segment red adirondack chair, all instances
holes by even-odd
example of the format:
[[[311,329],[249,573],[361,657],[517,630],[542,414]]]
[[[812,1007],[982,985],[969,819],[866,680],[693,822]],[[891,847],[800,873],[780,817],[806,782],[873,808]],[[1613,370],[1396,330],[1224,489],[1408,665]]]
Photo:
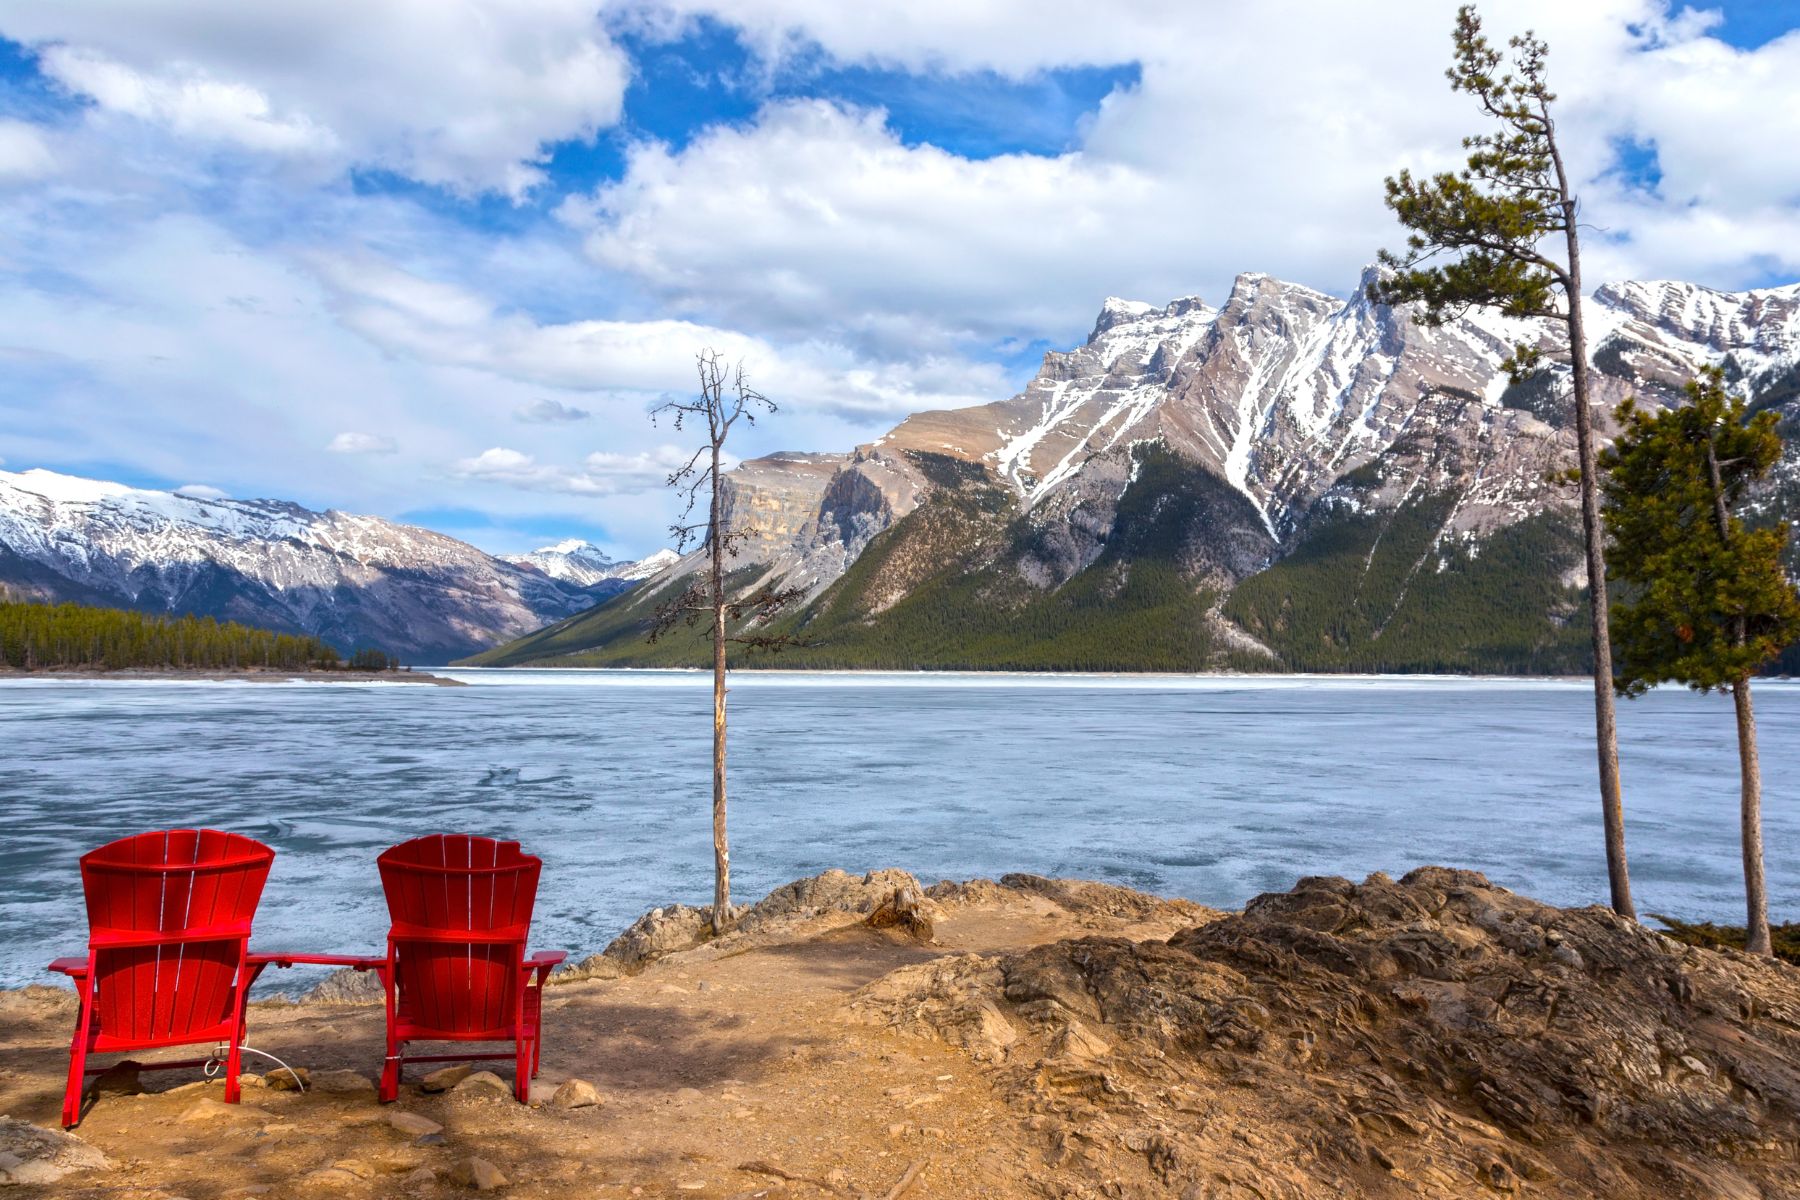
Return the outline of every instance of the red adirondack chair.
[[[548,973],[568,956],[562,951],[524,957],[542,860],[523,853],[518,843],[474,836],[441,834],[417,838],[388,849],[377,860],[391,919],[386,962],[380,969],[386,998],[387,1048],[379,1095],[384,1102],[396,1099],[405,1063],[514,1058],[516,1095],[524,1103],[541,1061],[541,992]],[[513,1042],[512,1051],[474,1054],[407,1055],[405,1046],[414,1041]]]
[[[247,837],[211,830],[173,830],[144,833],[114,841],[81,857],[80,867],[90,928],[88,955],[57,959],[47,968],[72,977],[80,1000],[63,1109],[64,1128],[78,1124],[85,1076],[105,1069],[86,1067],[88,1054],[210,1043],[229,1046],[225,1068],[225,1101],[237,1103],[247,994],[261,966],[247,953],[252,919],[274,858],[273,849]],[[141,1064],[147,1069],[193,1067],[211,1060]]]

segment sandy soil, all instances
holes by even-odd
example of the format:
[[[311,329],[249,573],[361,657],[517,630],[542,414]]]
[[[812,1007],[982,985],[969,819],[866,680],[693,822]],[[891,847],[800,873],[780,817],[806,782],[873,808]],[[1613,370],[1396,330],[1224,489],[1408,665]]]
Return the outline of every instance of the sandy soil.
[[[1192,906],[1140,920],[1071,913],[1039,895],[1001,892],[997,901],[941,909],[933,946],[837,913],[802,922],[748,945],[712,947],[658,961],[636,976],[561,984],[548,992],[544,1062],[531,1108],[502,1097],[423,1094],[415,1084],[427,1068],[411,1067],[399,1103],[381,1107],[372,1092],[306,1095],[251,1086],[235,1109],[217,1101],[222,1085],[195,1082],[197,1070],[144,1074],[151,1095],[99,1095],[76,1133],[109,1156],[115,1169],[69,1175],[54,1194],[69,1197],[365,1196],[467,1194],[456,1168],[476,1155],[500,1168],[511,1196],[676,1197],[803,1196],[888,1197],[906,1179],[906,1196],[1036,1196],[1025,1183],[1042,1165],[1015,1112],[970,1057],[956,1049],[847,1019],[845,1001],[859,988],[901,966],[955,952],[1012,952],[1078,933],[1161,938],[1194,921]],[[72,1000],[48,988],[0,997],[0,1111],[51,1128],[57,1124]],[[373,1078],[383,1051],[380,1008],[371,1005],[259,1003],[252,1007],[250,1043],[315,1073],[347,1068]],[[541,1104],[562,1081],[579,1076],[606,1097],[600,1107],[560,1111]],[[394,1111],[417,1112],[444,1126],[442,1144],[421,1145],[389,1125]],[[510,1081],[510,1064],[493,1066]]]

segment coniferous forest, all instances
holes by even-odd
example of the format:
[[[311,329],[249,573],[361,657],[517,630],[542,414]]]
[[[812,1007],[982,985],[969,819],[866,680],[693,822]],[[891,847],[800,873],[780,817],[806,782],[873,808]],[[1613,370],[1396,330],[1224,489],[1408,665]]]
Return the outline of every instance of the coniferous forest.
[[[332,669],[340,664],[336,649],[313,637],[283,634],[207,617],[157,615],[65,603],[54,605],[24,601],[0,591],[0,666],[16,670],[83,668],[108,669]]]

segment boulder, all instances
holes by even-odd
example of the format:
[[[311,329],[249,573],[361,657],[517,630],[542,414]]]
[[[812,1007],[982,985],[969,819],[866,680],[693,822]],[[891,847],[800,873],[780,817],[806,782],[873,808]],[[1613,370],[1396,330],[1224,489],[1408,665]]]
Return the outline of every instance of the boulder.
[[[895,890],[869,913],[864,923],[872,928],[896,930],[920,942],[929,943],[934,942],[934,922],[928,910],[930,903],[914,885],[903,885]]]
[[[10,1117],[0,1117],[0,1185],[50,1186],[77,1172],[110,1170],[112,1165],[104,1154],[75,1135],[58,1130],[45,1129]]]
[[[283,1091],[302,1090],[302,1085],[311,1086],[311,1073],[306,1067],[295,1067],[289,1068],[277,1067],[263,1075],[263,1082],[269,1089]]]
[[[711,938],[709,911],[682,905],[671,905],[646,912],[603,950],[603,956],[613,960],[629,971],[635,971],[666,955],[695,948]]]
[[[443,1126],[423,1115],[402,1110],[390,1111],[387,1119],[390,1126],[397,1131],[409,1137],[418,1138],[442,1133]]]
[[[1149,1167],[1160,1194],[1208,1196],[1603,1194],[1614,1200],[1787,1195],[1800,1119],[1800,977],[1788,964],[1682,946],[1604,908],[1560,909],[1517,896],[1473,872],[1424,867],[1401,878],[1312,878],[1157,941],[1083,936],[995,957],[959,955],[901,968],[859,990],[850,1005],[857,1017],[949,1043],[996,1064],[993,1083],[1025,1112],[1061,1195],[1125,1195],[1109,1183]],[[1147,909],[1092,885],[1007,876],[1006,886],[1076,908],[1097,904],[1129,920]]]
[[[549,1101],[550,1107],[565,1110],[599,1106],[603,1103],[603,1099],[593,1085],[582,1079],[570,1079],[559,1086],[552,1095]]]
[[[509,1181],[496,1165],[481,1157],[472,1157],[455,1164],[450,1173],[450,1178],[455,1182],[479,1191],[495,1190],[507,1186]]]
[[[374,971],[360,971],[347,967],[332,972],[305,994],[302,1001],[313,1002],[355,1004],[370,1004],[383,1002],[384,992],[379,975]]]
[[[480,1071],[469,1074],[454,1086],[453,1093],[460,1097],[486,1097],[490,1096],[509,1097],[513,1094],[513,1087],[492,1071]]]
[[[473,1073],[474,1068],[466,1063],[437,1069],[427,1074],[420,1082],[421,1090],[428,1093],[439,1093],[448,1091],[464,1081]]]

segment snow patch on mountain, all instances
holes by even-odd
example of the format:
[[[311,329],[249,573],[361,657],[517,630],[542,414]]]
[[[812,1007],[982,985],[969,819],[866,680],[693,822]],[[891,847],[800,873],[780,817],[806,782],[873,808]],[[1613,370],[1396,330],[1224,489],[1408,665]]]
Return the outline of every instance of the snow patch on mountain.
[[[592,594],[574,585],[497,558],[444,534],[379,518],[328,510],[320,513],[286,501],[233,499],[160,491],[34,469],[0,473],[0,582],[45,599],[73,599],[155,611],[188,612],[316,635],[345,648],[372,643],[418,661],[465,653],[517,636],[581,611],[595,602]]]

